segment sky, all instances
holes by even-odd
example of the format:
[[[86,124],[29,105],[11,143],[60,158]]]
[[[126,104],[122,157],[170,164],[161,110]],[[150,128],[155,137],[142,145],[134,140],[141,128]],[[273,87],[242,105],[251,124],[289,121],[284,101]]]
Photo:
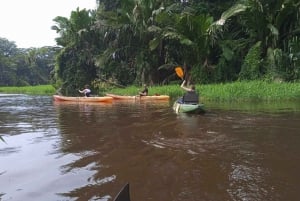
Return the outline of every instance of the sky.
[[[0,0],[0,37],[15,43],[18,48],[24,48],[50,46],[56,46],[55,38],[59,36],[54,30],[51,30],[51,26],[55,25],[54,18],[60,16],[70,18],[71,11],[75,10],[79,7],[80,10],[85,9],[96,9],[96,0]]]

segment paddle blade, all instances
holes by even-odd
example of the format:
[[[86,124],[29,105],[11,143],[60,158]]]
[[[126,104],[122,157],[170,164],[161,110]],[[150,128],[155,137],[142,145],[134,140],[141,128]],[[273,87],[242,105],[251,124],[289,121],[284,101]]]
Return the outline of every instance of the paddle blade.
[[[184,73],[182,68],[181,67],[177,67],[176,66],[175,71],[178,77],[181,77],[179,78],[183,79]]]

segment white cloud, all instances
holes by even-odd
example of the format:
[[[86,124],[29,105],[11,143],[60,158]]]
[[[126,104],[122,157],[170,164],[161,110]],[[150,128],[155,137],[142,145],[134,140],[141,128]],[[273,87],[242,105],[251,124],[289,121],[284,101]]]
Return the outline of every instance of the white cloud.
[[[54,39],[58,36],[55,31],[51,30],[51,26],[56,24],[52,21],[56,16],[60,16],[69,17],[72,10],[76,10],[79,6],[79,9],[96,9],[96,0],[0,0],[0,25],[1,29],[0,33],[0,37],[8,39],[10,41],[14,41],[19,48],[40,47],[49,45],[51,46],[56,45]]]

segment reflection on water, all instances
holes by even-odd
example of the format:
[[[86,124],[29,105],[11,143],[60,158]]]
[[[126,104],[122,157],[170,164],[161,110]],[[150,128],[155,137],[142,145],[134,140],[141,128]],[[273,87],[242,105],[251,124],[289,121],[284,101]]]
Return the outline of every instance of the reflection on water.
[[[175,115],[169,102],[147,102],[123,101],[103,104],[87,103],[53,102],[49,96],[0,95],[0,133],[6,143],[0,141],[0,200],[99,200],[106,201],[111,200],[126,182],[130,182],[132,200],[190,201],[213,200],[299,200],[298,187],[300,183],[297,175],[300,163],[300,141],[299,130],[300,110],[296,103],[267,107],[247,104],[239,108],[235,105],[208,105],[209,111],[204,115]]]
[[[271,102],[273,103],[267,102],[246,102],[238,103],[234,102],[228,103],[210,103],[208,104],[208,108],[215,108],[225,110],[236,111],[249,112],[253,114],[254,113],[266,113],[270,112],[270,113],[291,112],[299,112],[300,108],[300,105],[298,101],[278,101],[276,102]]]

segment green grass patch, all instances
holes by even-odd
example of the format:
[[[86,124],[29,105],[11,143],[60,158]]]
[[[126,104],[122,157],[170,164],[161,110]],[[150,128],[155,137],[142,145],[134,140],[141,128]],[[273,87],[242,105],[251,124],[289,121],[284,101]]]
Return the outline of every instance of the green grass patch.
[[[239,82],[220,84],[196,85],[196,90],[200,95],[201,101],[226,102],[264,101],[292,100],[300,100],[300,83],[271,83],[263,81],[250,81],[248,82],[244,81],[243,82]],[[162,95],[168,95],[173,98],[176,98],[183,95],[185,92],[180,88],[180,84],[177,85],[173,84],[174,85],[156,86],[149,87],[149,95],[159,94]],[[137,95],[139,90],[142,89],[133,86],[123,89],[113,89],[106,93],[112,93],[122,95]]]
[[[271,83],[263,81],[250,81],[248,82],[244,81],[242,82],[237,82],[222,84],[218,84],[196,85],[196,91],[200,94],[200,98],[202,102],[235,102],[258,101],[267,101],[300,100],[300,83]],[[21,94],[44,95],[51,95],[55,94],[55,88],[51,85],[40,85],[38,86],[12,87],[0,87],[0,93],[14,93]],[[177,84],[168,85],[160,86],[149,86],[149,95],[169,95],[171,99],[175,99],[181,96],[185,93],[180,87],[181,82]],[[111,93],[121,95],[137,95],[139,91],[143,90],[143,87],[132,86],[125,88],[116,88],[110,89],[106,91],[102,91],[94,95],[105,95],[105,93]]]
[[[252,81],[250,82],[237,82],[224,84],[208,85],[199,86],[203,99],[210,101],[217,101],[221,102],[226,101],[266,101],[289,100],[295,100],[300,99],[300,83],[270,83],[262,81]]]
[[[0,93],[8,93],[13,94],[11,93],[18,94],[23,94],[40,95],[50,95],[54,94],[56,90],[55,89],[52,85],[40,85],[36,86],[31,86],[13,87],[0,87]]]
[[[150,86],[148,87],[149,93],[149,95],[168,95],[171,97],[180,96],[184,93],[183,92],[180,88],[180,85],[166,85],[162,86]],[[141,92],[143,89],[142,87],[130,86],[131,87],[123,88],[115,88],[108,91],[106,92],[109,93],[121,95],[138,95],[140,90]]]

